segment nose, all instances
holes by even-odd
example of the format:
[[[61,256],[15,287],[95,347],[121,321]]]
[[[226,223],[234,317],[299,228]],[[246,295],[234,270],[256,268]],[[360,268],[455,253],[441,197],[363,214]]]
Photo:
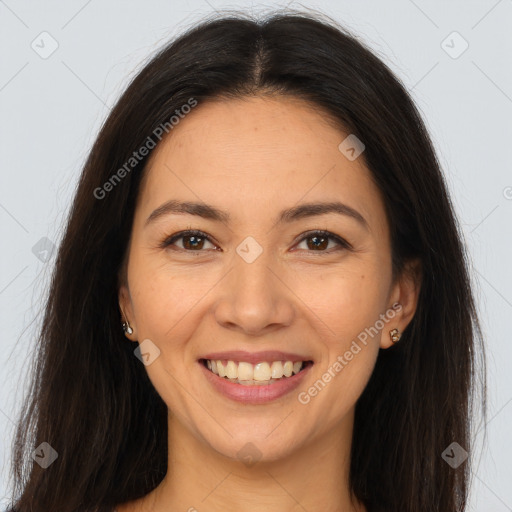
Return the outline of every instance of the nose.
[[[219,285],[220,298],[215,302],[214,315],[218,324],[223,327],[251,335],[261,335],[291,325],[296,314],[295,302],[296,298],[285,276],[279,270],[278,265],[272,263],[263,254],[250,264],[241,258],[235,257],[231,271],[227,274]]]

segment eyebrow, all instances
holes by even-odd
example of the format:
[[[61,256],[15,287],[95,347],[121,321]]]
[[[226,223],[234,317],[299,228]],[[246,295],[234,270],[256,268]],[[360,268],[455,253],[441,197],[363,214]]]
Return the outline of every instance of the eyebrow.
[[[369,230],[369,226],[366,220],[358,211],[351,207],[340,202],[324,202],[322,203],[306,203],[281,211],[277,218],[276,223],[290,223],[304,218],[331,213],[335,213],[353,218],[367,230]],[[145,223],[146,226],[165,215],[171,214],[194,215],[206,219],[225,223],[229,224],[231,218],[229,213],[218,209],[214,206],[198,202],[183,202],[176,200],[169,200],[157,208],[150,214]]]

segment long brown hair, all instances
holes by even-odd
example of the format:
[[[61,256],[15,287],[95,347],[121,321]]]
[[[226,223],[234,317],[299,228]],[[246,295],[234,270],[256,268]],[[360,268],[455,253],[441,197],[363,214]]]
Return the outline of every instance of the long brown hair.
[[[146,495],[160,483],[167,470],[167,409],[121,331],[118,301],[118,276],[131,230],[135,203],[148,155],[126,166],[135,151],[157,137],[162,125],[171,130],[170,118],[193,98],[197,102],[220,96],[231,98],[267,93],[288,95],[309,101],[365,143],[363,158],[384,198],[392,240],[393,270],[400,272],[409,258],[421,258],[423,278],[416,314],[397,345],[380,351],[374,372],[356,406],[350,473],[350,488],[370,511],[453,512],[465,510],[470,473],[469,461],[454,468],[441,455],[453,441],[472,454],[472,417],[476,383],[481,383],[485,397],[485,362],[482,338],[474,302],[462,236],[434,149],[418,110],[400,80],[356,36],[326,17],[291,11],[271,14],[261,21],[239,13],[207,19],[164,47],[134,78],[105,121],[83,168],[52,276],[30,388],[19,419],[13,450],[13,512],[111,511],[115,505]],[[58,453],[58,459],[44,470],[30,455],[44,441]]]

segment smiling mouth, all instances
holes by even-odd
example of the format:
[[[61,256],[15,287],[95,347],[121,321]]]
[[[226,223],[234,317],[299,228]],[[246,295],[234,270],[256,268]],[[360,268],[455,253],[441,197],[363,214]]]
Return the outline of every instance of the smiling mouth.
[[[214,374],[230,382],[248,386],[262,386],[288,379],[301,372],[314,363],[311,360],[294,362],[290,361],[263,361],[253,365],[249,362],[228,360],[220,360],[200,359],[201,364]]]

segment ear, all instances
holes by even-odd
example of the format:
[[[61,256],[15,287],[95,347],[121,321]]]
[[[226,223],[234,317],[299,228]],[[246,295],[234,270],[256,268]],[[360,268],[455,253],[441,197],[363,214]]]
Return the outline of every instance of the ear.
[[[401,334],[410,323],[416,311],[421,287],[422,275],[422,269],[421,260],[417,259],[407,261],[403,270],[393,286],[390,295],[388,307],[388,311],[393,310],[395,314],[386,324],[382,331],[381,338],[380,348],[386,349],[394,345],[388,332],[396,328]]]
[[[133,331],[131,334],[125,333],[125,336],[132,341],[137,341],[137,337],[135,321],[133,310],[133,307],[129,290],[128,285],[126,283],[119,285],[118,297],[119,305],[121,312],[123,320],[128,322]]]

